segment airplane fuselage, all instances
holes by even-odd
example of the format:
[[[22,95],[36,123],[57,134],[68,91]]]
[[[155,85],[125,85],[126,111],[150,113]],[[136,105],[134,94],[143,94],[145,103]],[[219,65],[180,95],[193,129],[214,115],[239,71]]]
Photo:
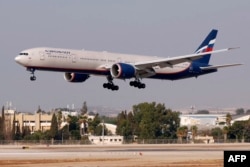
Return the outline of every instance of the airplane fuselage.
[[[100,52],[80,50],[65,49],[55,48],[45,48],[35,48],[22,51],[21,53],[27,53],[27,55],[19,55],[16,59],[17,61],[28,69],[63,72],[87,74],[102,75],[109,76],[110,72],[109,68],[114,64],[118,63],[135,64],[136,62],[147,61],[151,61],[161,59],[161,57],[146,56],[126,54],[112,53],[104,51]],[[185,78],[192,77],[196,77],[199,75],[206,74],[201,71],[195,71],[192,67],[192,62],[185,62],[169,67],[161,68],[157,66],[152,67],[155,73],[156,74],[148,78],[163,79],[167,79],[172,80]],[[214,72],[216,71],[206,71],[206,73]]]
[[[206,74],[216,72],[218,68],[221,68],[240,65],[242,64],[229,64],[213,66],[209,64],[211,54],[228,51],[236,48],[227,48],[213,51],[214,44],[216,39],[217,30],[213,29],[206,37],[194,53],[180,56],[164,58],[165,57],[148,56],[129,54],[111,53],[106,51],[102,52],[79,50],[65,49],[44,47],[28,49],[23,51],[15,58],[16,62],[25,67],[30,71],[32,75],[29,80],[33,81],[37,79],[34,73],[37,70],[65,72],[64,79],[70,82],[84,82],[92,75],[97,75],[106,76],[108,82],[103,84],[103,87],[112,90],[117,90],[120,88],[112,82],[115,79],[129,79],[134,78],[134,81],[130,81],[129,85],[141,89],[146,88],[146,85],[140,81],[144,78],[174,80],[200,76]]]

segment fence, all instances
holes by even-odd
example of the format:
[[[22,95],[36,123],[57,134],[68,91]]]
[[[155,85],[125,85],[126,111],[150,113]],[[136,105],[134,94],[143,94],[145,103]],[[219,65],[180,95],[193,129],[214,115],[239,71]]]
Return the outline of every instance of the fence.
[[[0,145],[89,145],[92,143],[88,140],[0,140]],[[191,143],[195,144],[204,143],[204,141],[198,140],[193,140],[195,141],[189,140],[182,140],[182,141],[175,139],[138,139],[134,140],[130,139],[124,139],[123,142],[123,144],[187,144]],[[250,141],[249,139],[245,140],[241,140],[233,139],[235,140],[214,139],[214,143],[250,143]]]

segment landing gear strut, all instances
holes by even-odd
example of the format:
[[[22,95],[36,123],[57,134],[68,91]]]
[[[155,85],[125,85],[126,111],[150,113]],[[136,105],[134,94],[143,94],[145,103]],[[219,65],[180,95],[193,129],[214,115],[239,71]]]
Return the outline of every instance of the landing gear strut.
[[[130,84],[130,86],[132,86],[136,87],[140,89],[143,89],[147,86],[145,84],[140,82],[140,80],[136,78],[135,81],[131,81]]]
[[[34,75],[35,69],[33,68],[27,68],[28,71],[30,71],[32,76],[30,76],[30,80],[33,81],[37,80],[36,79],[36,76]]]
[[[113,78],[110,76],[107,77],[108,83],[104,83],[103,86],[103,88],[111,89],[113,91],[117,91],[119,88],[119,86],[115,85],[113,82]]]

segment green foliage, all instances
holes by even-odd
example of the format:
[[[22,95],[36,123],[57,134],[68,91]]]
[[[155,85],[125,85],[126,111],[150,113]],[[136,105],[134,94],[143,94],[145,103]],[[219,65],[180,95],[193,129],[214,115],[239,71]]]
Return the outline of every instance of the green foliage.
[[[96,130],[96,129],[101,122],[101,120],[99,116],[99,114],[96,114],[93,120],[88,123],[89,124],[89,128],[88,126],[89,130],[88,128],[89,132],[93,135],[98,135],[96,133],[98,132],[99,134],[99,130]]]
[[[57,118],[55,114],[53,114],[52,117],[50,131],[50,137],[56,139],[57,139],[58,135],[58,123]]]
[[[102,135],[103,131],[103,126],[100,124],[95,128],[94,133],[95,135],[100,136]],[[104,125],[104,135],[108,135],[108,130]]]
[[[4,140],[5,138],[5,134],[6,136],[5,131],[5,120],[4,109],[4,105],[2,108],[2,116],[0,120],[0,140]]]
[[[70,116],[69,114],[68,118],[69,116],[69,131],[75,130],[79,130],[80,129],[79,122],[79,118],[75,116]]]
[[[129,138],[135,135],[142,139],[166,138],[176,138],[176,134],[175,133],[180,121],[179,117],[179,113],[173,111],[165,108],[164,104],[157,104],[154,102],[150,103],[141,103],[137,105],[133,106],[133,111],[129,112],[123,111],[118,115],[117,120],[117,128],[116,130],[117,134],[125,136],[125,138]]]
[[[31,134],[31,132],[28,126],[25,126],[23,127],[22,138],[24,138],[29,135]]]
[[[231,139],[241,139],[245,138],[246,139],[250,139],[249,132],[250,134],[250,125],[249,120],[247,121],[238,121],[234,122],[234,124],[233,125],[229,127],[229,132],[228,132],[230,140]]]
[[[17,126],[16,128],[16,132],[13,140],[21,140],[22,138],[21,129],[20,131],[20,126]]]
[[[232,117],[230,113],[227,113],[226,118],[226,124],[227,126],[231,126]]]
[[[214,139],[222,139],[223,137],[223,130],[221,128],[217,127],[212,129],[211,130],[211,135],[212,135]]]
[[[15,120],[15,113],[14,115],[12,125],[12,140],[15,140],[16,131]]]
[[[78,130],[72,130],[71,133],[71,139],[74,140],[80,140],[81,138],[80,131]]]
[[[178,128],[176,134],[177,132],[177,136],[182,139],[182,138],[186,138],[187,136],[188,131],[188,127],[186,126],[182,126]]]
[[[66,140],[70,139],[70,135],[71,135],[69,131],[69,127],[70,126],[66,125],[61,129],[59,131],[60,139],[63,140],[61,139]]]
[[[240,108],[235,111],[236,115],[241,115],[245,113],[245,112],[243,108]]]

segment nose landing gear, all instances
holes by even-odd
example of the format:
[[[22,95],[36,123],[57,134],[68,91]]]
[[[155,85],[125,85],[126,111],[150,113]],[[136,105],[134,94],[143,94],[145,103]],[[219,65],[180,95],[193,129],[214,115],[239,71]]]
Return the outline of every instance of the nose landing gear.
[[[30,76],[30,80],[33,81],[37,80],[36,79],[35,73],[34,75],[35,69],[33,68],[27,68],[27,71],[30,71],[32,76]]]

